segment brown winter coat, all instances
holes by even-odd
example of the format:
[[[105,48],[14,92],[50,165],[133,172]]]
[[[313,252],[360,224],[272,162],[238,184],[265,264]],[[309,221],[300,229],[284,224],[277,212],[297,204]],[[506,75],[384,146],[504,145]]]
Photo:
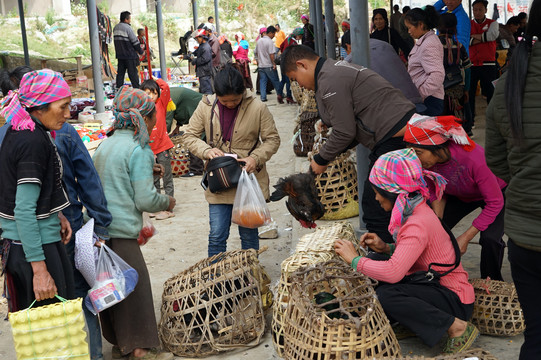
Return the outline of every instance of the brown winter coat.
[[[255,174],[266,200],[269,198],[269,177],[265,164],[278,149],[280,144],[280,138],[272,115],[264,103],[253,97],[251,93],[245,91],[233,130],[231,142],[231,150],[229,150],[230,142],[223,143],[221,139],[221,129],[219,119],[219,107],[215,106],[215,113],[213,119],[213,133],[215,146],[224,152],[236,154],[239,159],[248,156],[255,158],[258,170]],[[210,96],[204,96],[190,119],[184,135],[184,141],[190,152],[202,159],[207,160],[206,152],[212,148],[209,144],[211,109],[215,99],[215,95]],[[207,189],[205,193],[206,200],[211,204],[233,204],[237,189],[232,189],[219,193],[212,193]],[[203,141],[200,136],[207,133],[207,142]],[[249,154],[255,145],[255,149]]]

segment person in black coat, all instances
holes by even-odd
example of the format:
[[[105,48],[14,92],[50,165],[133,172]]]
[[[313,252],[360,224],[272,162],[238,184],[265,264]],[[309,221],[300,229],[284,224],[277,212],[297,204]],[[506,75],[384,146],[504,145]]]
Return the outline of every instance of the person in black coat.
[[[212,50],[207,41],[208,39],[205,34],[205,29],[201,29],[194,32],[193,36],[199,44],[199,46],[192,55],[191,63],[196,66],[196,74],[199,78],[200,90],[201,94],[213,94],[211,81],[212,75]]]
[[[412,46],[406,42],[396,30],[389,27],[389,23],[387,15],[387,11],[381,8],[379,9],[374,9],[372,18],[373,28],[370,38],[380,40],[391,44],[397,53],[398,55],[400,49],[404,54],[405,58],[407,58],[412,48]]]

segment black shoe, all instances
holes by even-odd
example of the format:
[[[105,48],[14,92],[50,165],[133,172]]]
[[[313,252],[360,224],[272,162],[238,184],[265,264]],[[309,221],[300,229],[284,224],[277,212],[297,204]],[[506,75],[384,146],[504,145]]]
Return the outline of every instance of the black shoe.
[[[183,177],[192,177],[196,175],[192,172],[188,172],[180,176]]]
[[[256,95],[261,95],[260,91],[256,91]]]
[[[261,99],[262,102],[266,102],[269,100],[265,99]]]

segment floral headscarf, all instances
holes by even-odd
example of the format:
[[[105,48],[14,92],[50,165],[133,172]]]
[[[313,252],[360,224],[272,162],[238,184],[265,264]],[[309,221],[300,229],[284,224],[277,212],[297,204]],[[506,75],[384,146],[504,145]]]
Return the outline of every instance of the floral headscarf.
[[[9,122],[14,130],[29,130],[33,131],[35,128],[35,123],[26,109],[52,103],[59,100],[69,97],[72,95],[68,85],[60,73],[47,69],[44,69],[36,71],[32,71],[25,74],[21,80],[19,89],[10,91],[1,104],[0,114]]]
[[[441,199],[447,182],[441,175],[424,169],[414,150],[410,148],[389,152],[379,157],[376,161],[370,173],[369,179],[372,184],[379,188],[394,194],[399,194],[391,213],[391,218],[388,230],[395,238],[405,219],[405,214],[411,213],[418,202],[413,202],[408,195],[418,190],[423,198],[429,198],[429,190],[425,178],[426,177],[433,181],[434,185],[436,198]]]
[[[140,143],[141,147],[143,147],[149,143],[149,135],[143,116],[147,116],[153,112],[155,108],[155,104],[152,100],[144,91],[126,86],[123,86],[114,98],[113,105],[114,107],[113,112],[116,120],[113,123],[113,127],[117,129],[130,128],[134,128],[135,130],[134,138]]]

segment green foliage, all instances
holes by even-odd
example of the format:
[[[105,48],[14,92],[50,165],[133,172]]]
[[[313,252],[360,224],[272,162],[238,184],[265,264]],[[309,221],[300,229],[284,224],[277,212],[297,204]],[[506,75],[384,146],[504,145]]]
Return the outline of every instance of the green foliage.
[[[15,18],[19,16],[18,11],[17,5],[16,5],[7,13],[7,17],[11,18]]]
[[[46,27],[47,24],[41,20],[37,15],[35,18],[34,27],[40,32],[45,33]]]
[[[49,8],[46,13],[45,15],[45,19],[46,23],[50,26],[54,24],[55,20],[54,17],[55,13],[53,8]]]
[[[389,0],[370,0],[369,4],[372,6],[372,9],[383,8],[387,10],[388,14],[389,18],[391,14],[390,12],[389,14],[390,8],[390,4]]]
[[[109,15],[110,9],[109,2],[106,0],[102,0],[97,6],[99,10],[103,13],[107,15]]]
[[[87,13],[86,8],[86,1],[84,0],[71,0],[71,11],[74,16],[86,16]]]
[[[172,37],[174,38],[179,36],[180,30],[174,17],[168,15],[164,15],[163,18],[164,33],[165,37]]]
[[[91,57],[91,54],[90,49],[88,49],[80,47],[76,47],[76,48],[72,50],[69,54],[69,56],[78,56],[80,55],[84,57],[89,58]]]
[[[156,31],[157,29],[156,19],[155,14],[148,12],[144,12],[146,13],[141,13],[137,15],[136,16],[136,20],[142,25],[141,27],[147,26],[150,32],[151,31]],[[135,27],[134,30],[136,30]]]

